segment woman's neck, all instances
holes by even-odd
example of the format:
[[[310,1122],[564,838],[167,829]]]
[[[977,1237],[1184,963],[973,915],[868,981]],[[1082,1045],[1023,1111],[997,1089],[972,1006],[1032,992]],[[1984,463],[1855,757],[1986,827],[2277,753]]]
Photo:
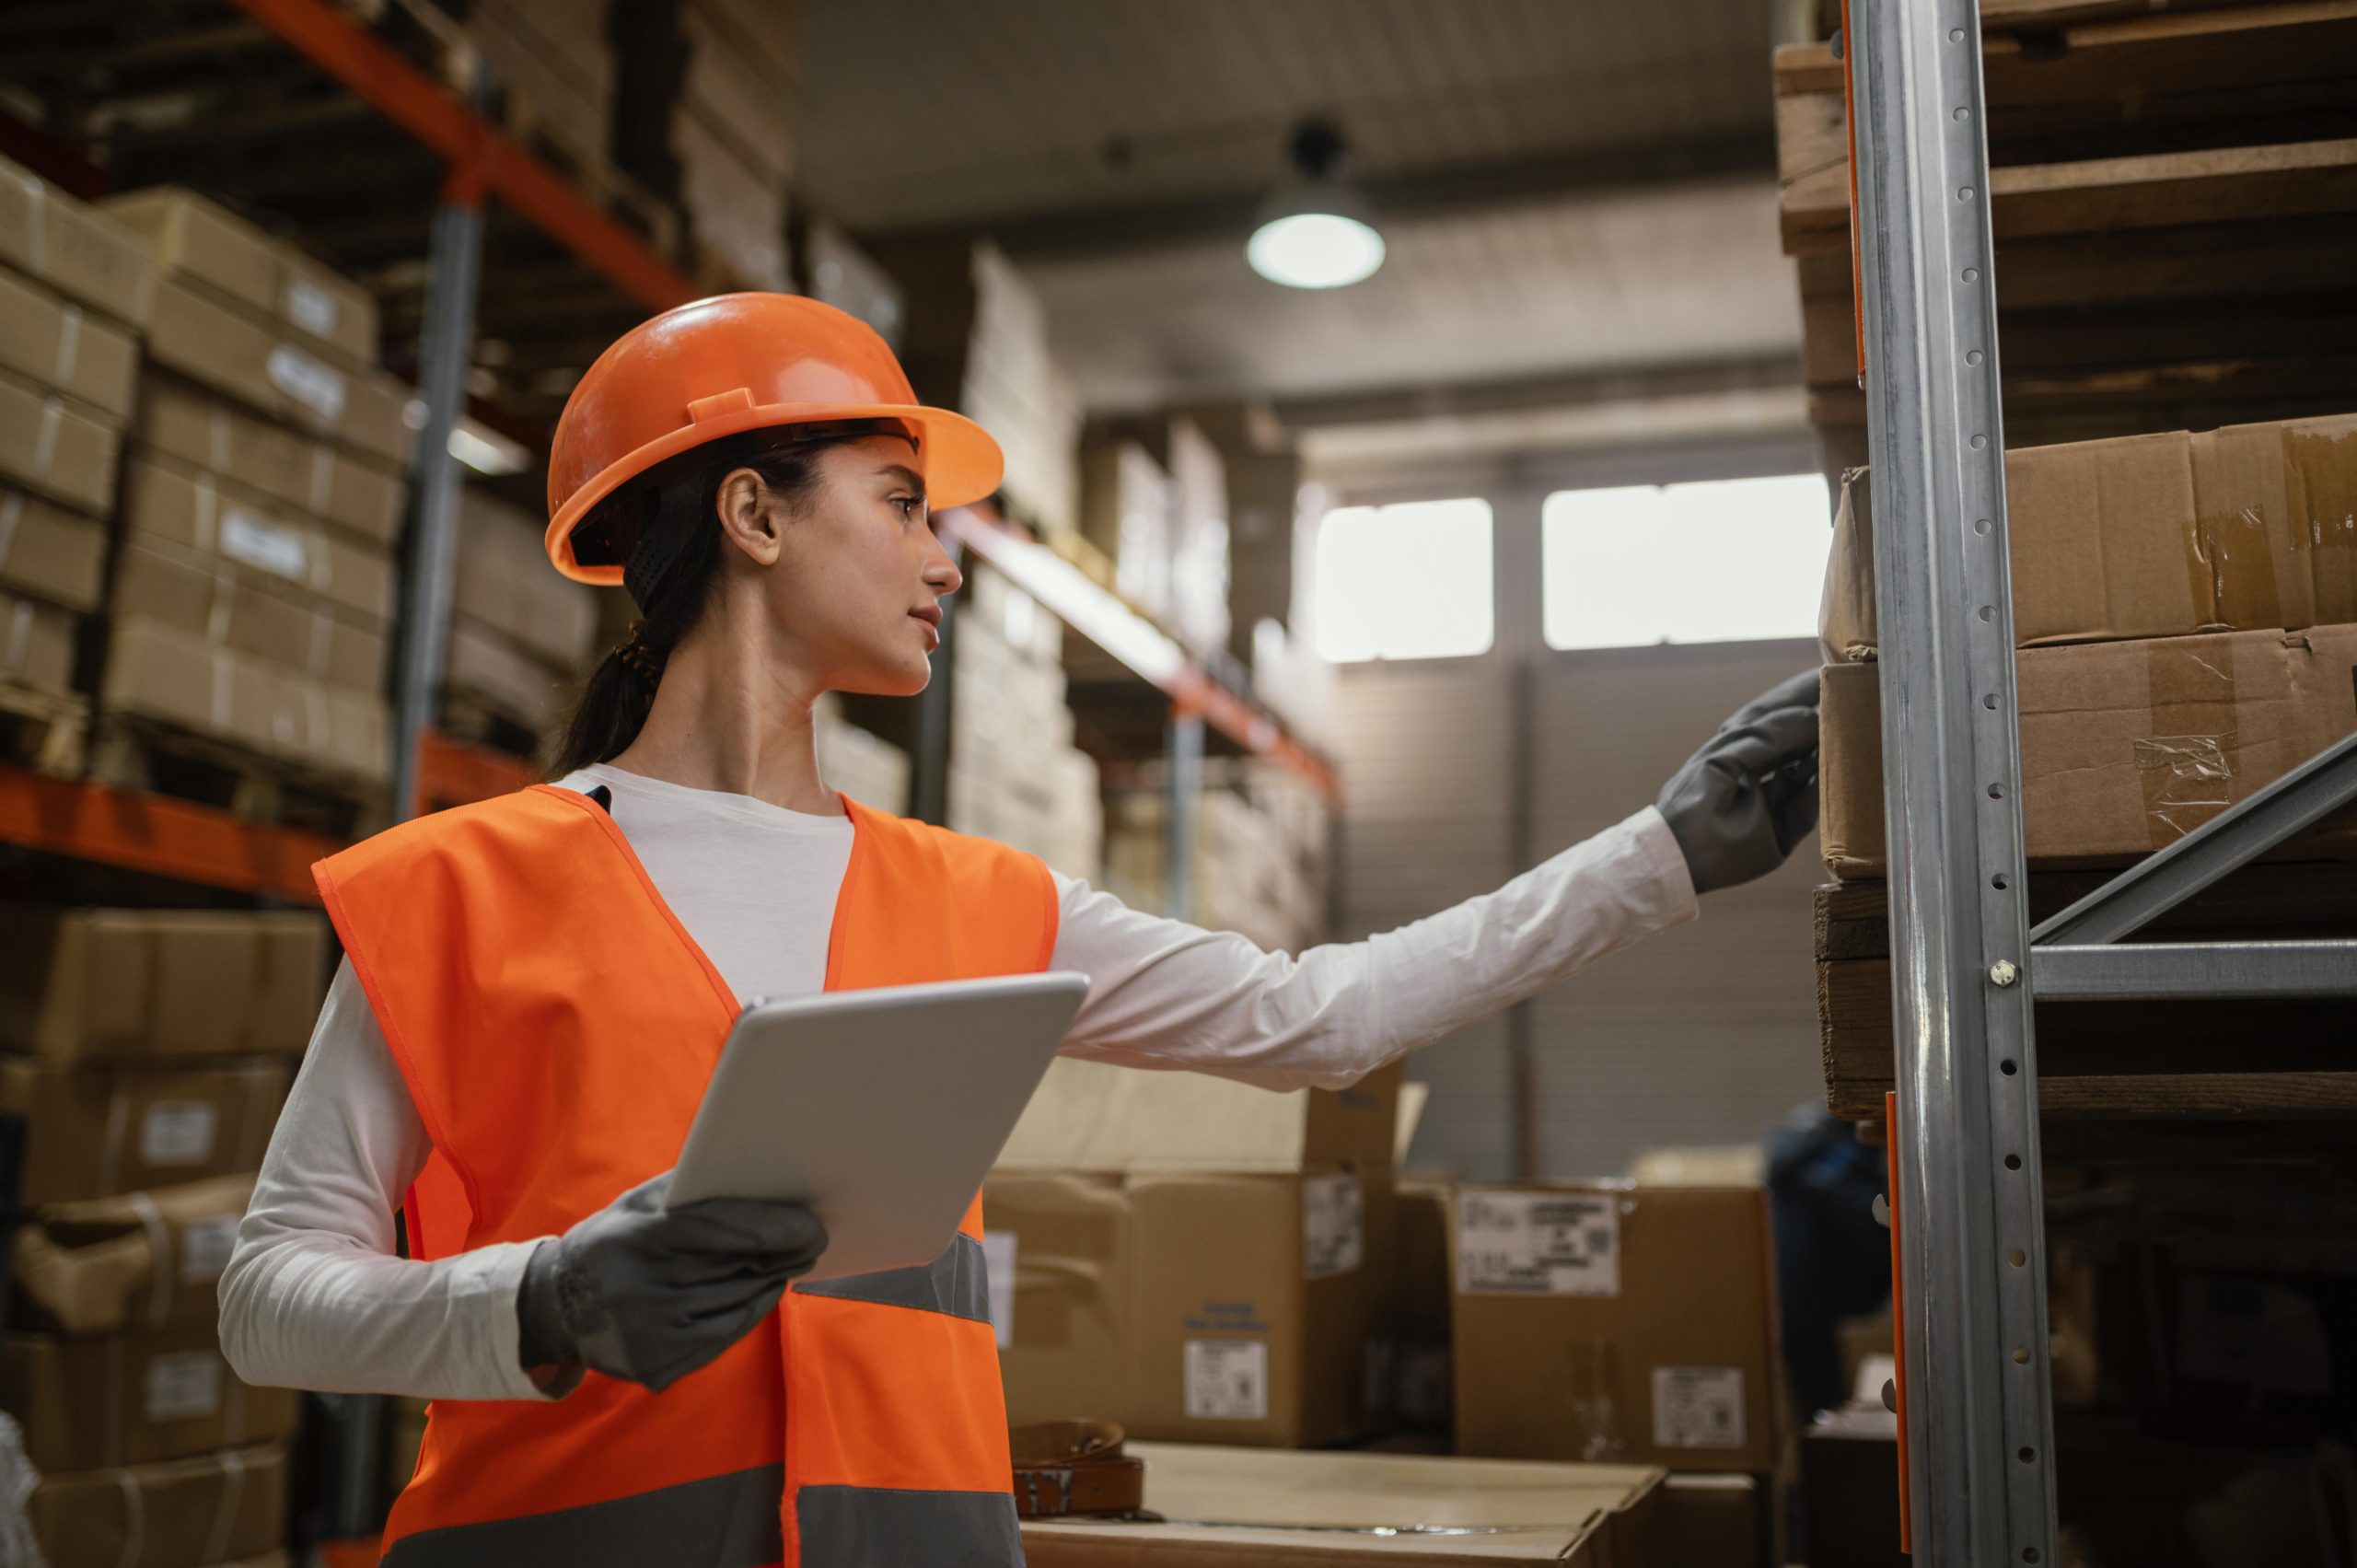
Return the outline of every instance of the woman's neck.
[[[843,807],[821,779],[815,753],[813,706],[824,688],[782,665],[753,626],[739,632],[726,614],[710,613],[668,658],[648,719],[633,743],[611,761],[619,769],[685,786],[744,795],[790,810],[817,815],[840,815]]]

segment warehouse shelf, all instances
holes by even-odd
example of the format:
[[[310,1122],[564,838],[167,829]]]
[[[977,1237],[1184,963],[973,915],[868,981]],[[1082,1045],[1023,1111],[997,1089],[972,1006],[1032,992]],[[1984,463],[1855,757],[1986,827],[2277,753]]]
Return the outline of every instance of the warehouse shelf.
[[[309,868],[313,862],[344,846],[333,838],[308,830],[256,822],[222,809],[151,793],[119,790],[95,783],[56,778],[0,763],[0,840],[20,847],[266,898],[317,903]]]

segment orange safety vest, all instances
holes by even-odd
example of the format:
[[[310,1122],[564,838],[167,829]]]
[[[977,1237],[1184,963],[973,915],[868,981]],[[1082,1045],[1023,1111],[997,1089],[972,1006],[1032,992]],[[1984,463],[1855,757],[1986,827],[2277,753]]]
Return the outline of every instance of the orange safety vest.
[[[769,1323],[661,1394],[592,1373],[563,1400],[435,1401],[413,1477],[394,1505],[384,1539],[389,1568],[691,1565],[697,1568],[921,1568],[927,1564],[1020,1564],[1007,1434],[985,1279],[978,1195],[952,1248],[935,1264],[792,1288]],[[426,1259],[560,1234],[633,1185],[672,1167],[739,1004],[667,906],[606,810],[579,793],[540,786],[417,819],[326,859],[314,869],[325,903],[435,1146],[405,1204],[412,1256]],[[1056,937],[1057,903],[1050,874],[1031,855],[847,803],[855,835],[830,934],[825,984],[830,991],[1043,970]]]

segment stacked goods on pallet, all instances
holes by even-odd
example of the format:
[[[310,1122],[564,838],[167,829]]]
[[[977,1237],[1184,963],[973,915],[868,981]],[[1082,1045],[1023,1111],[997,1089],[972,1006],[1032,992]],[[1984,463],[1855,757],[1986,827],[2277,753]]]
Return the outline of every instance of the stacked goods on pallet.
[[[1110,587],[1162,625],[1198,657],[1224,655],[1229,637],[1229,544],[1225,469],[1219,452],[1194,423],[1182,417],[1164,420],[1121,422],[1093,436],[1081,453],[1081,528],[1086,541],[1112,563]]]
[[[977,569],[954,612],[948,823],[953,830],[994,839],[1038,854],[1067,877],[1096,877],[1103,852],[1104,825],[1097,763],[1074,744],[1074,716],[1066,700],[1062,623],[995,572]]]
[[[444,728],[466,740],[494,745],[528,756],[537,756],[561,716],[561,696],[587,675],[595,648],[598,614],[597,589],[562,577],[548,566],[540,518],[473,485],[459,490],[458,539],[441,714]]]
[[[1062,1060],[1051,1069],[985,1186],[985,1238],[1009,1416],[1016,1423],[1080,1416],[1115,1420],[1134,1436],[1271,1446],[1314,1446],[1366,1434],[1379,1401],[1393,1297],[1395,1147],[1400,1072],[1393,1066],[1346,1090],[1277,1094],[1199,1074],[1143,1073],[1097,1063]]]
[[[1006,466],[998,500],[1007,515],[1055,542],[1079,532],[1080,412],[1076,393],[1051,354],[1044,308],[1027,281],[997,248],[979,241],[970,250],[935,241],[891,249],[882,258],[905,292],[909,318],[900,355],[920,397],[957,408],[987,427],[1004,453]]]
[[[1207,786],[1197,796],[1189,920],[1208,928],[1237,931],[1271,951],[1296,951],[1320,941],[1325,927],[1328,829],[1326,804],[1310,784],[1277,764],[1256,761],[1207,762]],[[1123,791],[1110,802],[1106,827],[1106,887],[1126,901],[1148,910],[1166,909],[1169,904],[1167,790],[1148,787]]]
[[[80,623],[101,603],[107,516],[113,505],[120,440],[134,401],[139,340],[152,317],[156,269],[138,236],[14,165],[0,160],[0,714],[11,757],[64,774],[79,769],[87,703],[73,688]]]
[[[465,30],[502,101],[503,120],[510,133],[570,172],[602,169],[609,164],[616,75],[606,0],[476,0],[466,9]]]
[[[815,744],[820,774],[827,786],[873,809],[896,816],[906,816],[911,808],[911,766],[907,752],[843,718],[840,699],[830,692],[822,696],[814,713]]]
[[[798,68],[790,6],[743,0],[691,0],[679,9],[687,62],[671,118],[670,149],[679,165],[680,197],[690,234],[701,250],[722,264],[729,286],[770,290],[788,288],[786,194],[793,169],[793,107]]]
[[[2055,912],[2062,890],[2090,891],[2097,878],[2062,875],[2073,868],[2122,865],[2165,847],[2357,727],[2357,418],[2343,416],[2013,450],[2006,461],[2023,809],[2033,914]],[[1824,617],[1820,842],[1829,868],[1845,886],[1819,895],[1820,1016],[1830,1098],[1857,1115],[1875,1114],[1891,1076],[1888,950],[1882,928],[1883,824],[1878,667],[1873,598],[1871,476],[1858,471],[1846,483],[1829,571]],[[2177,1004],[2087,1004],[2038,1010],[2042,1101],[2048,1109],[2283,1099],[2290,1086],[2215,1076],[2235,1064],[2289,1070],[2329,1049],[2331,1009],[2272,1003],[2267,1051],[2228,1061],[2214,1009]],[[2247,886],[2316,887],[2270,904],[2207,898],[2175,911],[2153,929],[2231,936],[2239,926],[2296,935],[2335,917],[2327,890],[2347,869],[2285,865],[2244,872]],[[2343,808],[2271,852],[2278,862],[2357,859],[2357,808]]]
[[[887,271],[833,224],[815,217],[805,224],[796,251],[804,290],[809,296],[860,318],[898,349],[906,322],[906,308],[900,287]]]
[[[2255,6],[2199,0],[2148,16],[2142,7],[2027,6],[1983,9],[1983,52],[2006,428],[2011,444],[2038,444],[2346,409],[2357,390],[2357,318],[2349,310],[2346,280],[2357,272],[2357,17],[2333,0]],[[1813,420],[1825,438],[1829,474],[1865,460],[1864,398],[1858,388],[1842,64],[1827,43],[1781,49],[1775,64],[1783,249],[1798,259]]]
[[[28,1221],[15,1237],[6,1339],[0,1345],[0,1401],[24,1427],[29,1458],[42,1478],[27,1508],[52,1568],[136,1562],[146,1568],[195,1568],[276,1552],[285,1542],[286,1441],[296,1429],[297,1395],[240,1384],[219,1353],[215,1291],[273,1121],[317,1013],[331,959],[325,922],[311,914],[17,908],[0,914],[0,1106],[28,1118],[23,1197]]]
[[[379,796],[389,772],[389,720],[383,690],[397,598],[396,540],[410,440],[401,386],[374,367],[376,309],[366,292],[203,198],[180,189],[135,191],[106,203],[109,213],[144,236],[163,270],[122,499],[101,703],[107,734],[99,768],[116,783],[152,784],[164,762],[195,759],[239,782],[296,780],[364,807]]]

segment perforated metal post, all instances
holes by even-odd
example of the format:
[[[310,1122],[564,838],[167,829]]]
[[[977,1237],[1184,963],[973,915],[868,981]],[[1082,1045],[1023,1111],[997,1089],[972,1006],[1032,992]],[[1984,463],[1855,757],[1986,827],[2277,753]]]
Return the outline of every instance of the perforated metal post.
[[[1905,1352],[1914,1556],[1930,1568],[2052,1563],[2056,1535],[2035,1061],[2027,950],[1995,313],[1978,6],[1973,0],[1852,0],[1848,50],[1855,110],[1863,310],[1875,516],[1898,1092]]]

